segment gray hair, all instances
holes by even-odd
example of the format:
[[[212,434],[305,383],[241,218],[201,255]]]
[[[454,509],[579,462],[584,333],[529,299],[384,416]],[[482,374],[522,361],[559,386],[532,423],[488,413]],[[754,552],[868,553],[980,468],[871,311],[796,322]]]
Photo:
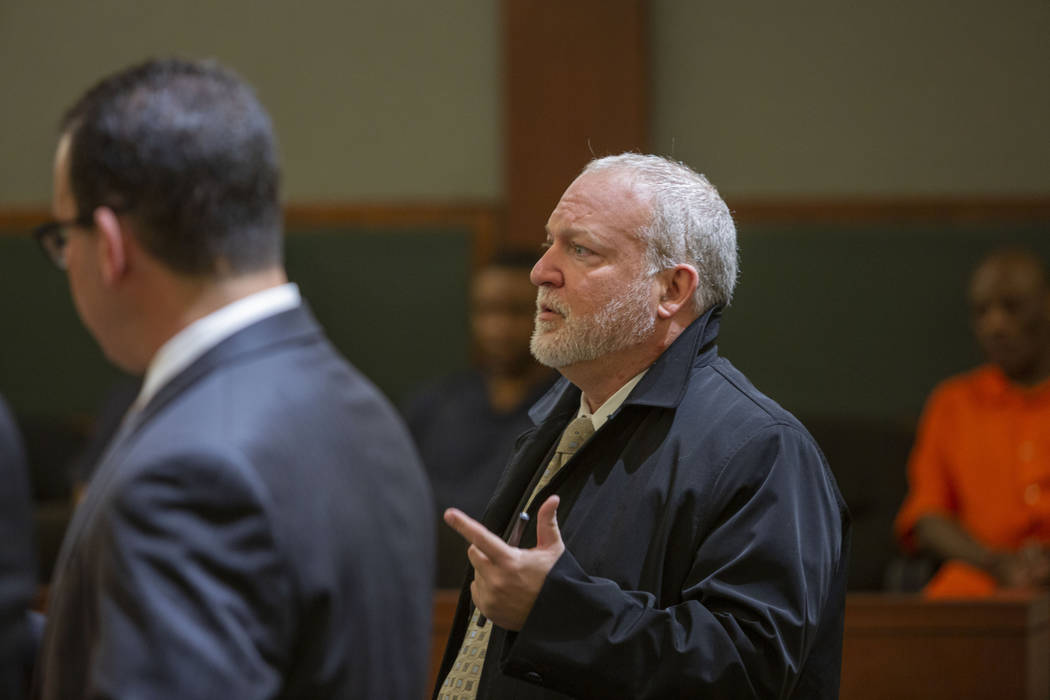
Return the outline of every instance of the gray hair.
[[[729,305],[737,279],[738,257],[735,226],[729,209],[709,180],[682,163],[654,155],[624,153],[593,160],[584,169],[583,174],[611,170],[621,171],[650,203],[652,220],[639,234],[646,246],[646,256],[650,275],[683,263],[693,266],[698,272],[699,280],[694,299],[697,311],[701,312],[715,305]]]

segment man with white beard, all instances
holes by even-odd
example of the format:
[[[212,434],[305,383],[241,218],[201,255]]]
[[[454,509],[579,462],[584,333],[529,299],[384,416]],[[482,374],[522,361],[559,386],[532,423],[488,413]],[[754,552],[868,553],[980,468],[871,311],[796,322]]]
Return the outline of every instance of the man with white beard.
[[[482,698],[650,698],[689,697],[836,698],[838,693],[849,524],[848,514],[823,455],[803,426],[717,354],[716,341],[722,308],[730,302],[737,269],[735,230],[729,211],[712,184],[686,166],[659,157],[625,154],[592,161],[566,191],[548,221],[544,252],[531,274],[539,290],[532,352],[540,362],[556,368],[564,376],[530,412],[537,427],[523,435],[480,523],[451,508],[444,520],[465,538],[474,574],[465,582],[434,697],[446,700]]]

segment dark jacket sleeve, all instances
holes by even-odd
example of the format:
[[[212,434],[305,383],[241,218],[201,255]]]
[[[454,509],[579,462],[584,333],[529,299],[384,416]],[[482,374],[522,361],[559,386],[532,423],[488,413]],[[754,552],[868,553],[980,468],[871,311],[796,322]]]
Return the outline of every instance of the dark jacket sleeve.
[[[0,697],[22,697],[27,674],[27,661],[32,655],[28,608],[35,592],[35,556],[32,532],[31,500],[26,462],[21,439],[13,419],[5,403],[0,398],[0,537],[3,541],[0,545]]]
[[[266,496],[256,486],[236,455],[175,454],[144,467],[121,488],[114,507],[107,512],[99,540],[94,543],[94,554],[99,557],[99,636],[90,674],[93,686],[86,694],[94,698],[191,698],[195,697],[270,698],[280,693],[281,650],[271,630],[289,627],[290,584],[266,516]]]
[[[504,673],[580,698],[782,698],[790,696],[817,632],[842,554],[842,504],[818,449],[809,437],[792,426],[774,425],[757,433],[731,455],[697,514],[701,523],[694,552],[664,553],[664,557],[690,557],[691,567],[675,604],[661,607],[650,592],[623,590],[613,581],[588,575],[567,550],[552,569],[521,632],[507,636],[499,658]]]

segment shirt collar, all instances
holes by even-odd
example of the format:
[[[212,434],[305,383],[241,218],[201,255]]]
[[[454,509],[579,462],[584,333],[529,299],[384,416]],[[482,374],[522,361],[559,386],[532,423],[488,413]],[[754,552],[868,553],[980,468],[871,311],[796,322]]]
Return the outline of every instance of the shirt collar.
[[[580,406],[577,417],[589,416],[591,419],[595,432],[607,421],[611,414],[620,407],[636,385],[640,382],[648,370],[646,368],[629,380],[602,404],[598,409],[592,413],[581,391]]]
[[[258,321],[301,305],[301,297],[298,286],[293,283],[285,283],[241,298],[197,320],[184,328],[163,344],[153,356],[146,371],[141,391],[132,406],[133,411],[143,409],[160,389],[203,354],[237,332]]]

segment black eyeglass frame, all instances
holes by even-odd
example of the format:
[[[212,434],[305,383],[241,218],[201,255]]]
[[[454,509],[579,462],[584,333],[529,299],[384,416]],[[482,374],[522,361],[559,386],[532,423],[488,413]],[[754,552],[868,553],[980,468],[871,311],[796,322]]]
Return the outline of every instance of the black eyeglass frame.
[[[81,216],[71,220],[53,220],[35,227],[32,231],[32,235],[49,261],[57,268],[64,271],[67,267],[65,252],[69,238],[68,228],[74,227],[91,228],[95,227],[93,214]]]

